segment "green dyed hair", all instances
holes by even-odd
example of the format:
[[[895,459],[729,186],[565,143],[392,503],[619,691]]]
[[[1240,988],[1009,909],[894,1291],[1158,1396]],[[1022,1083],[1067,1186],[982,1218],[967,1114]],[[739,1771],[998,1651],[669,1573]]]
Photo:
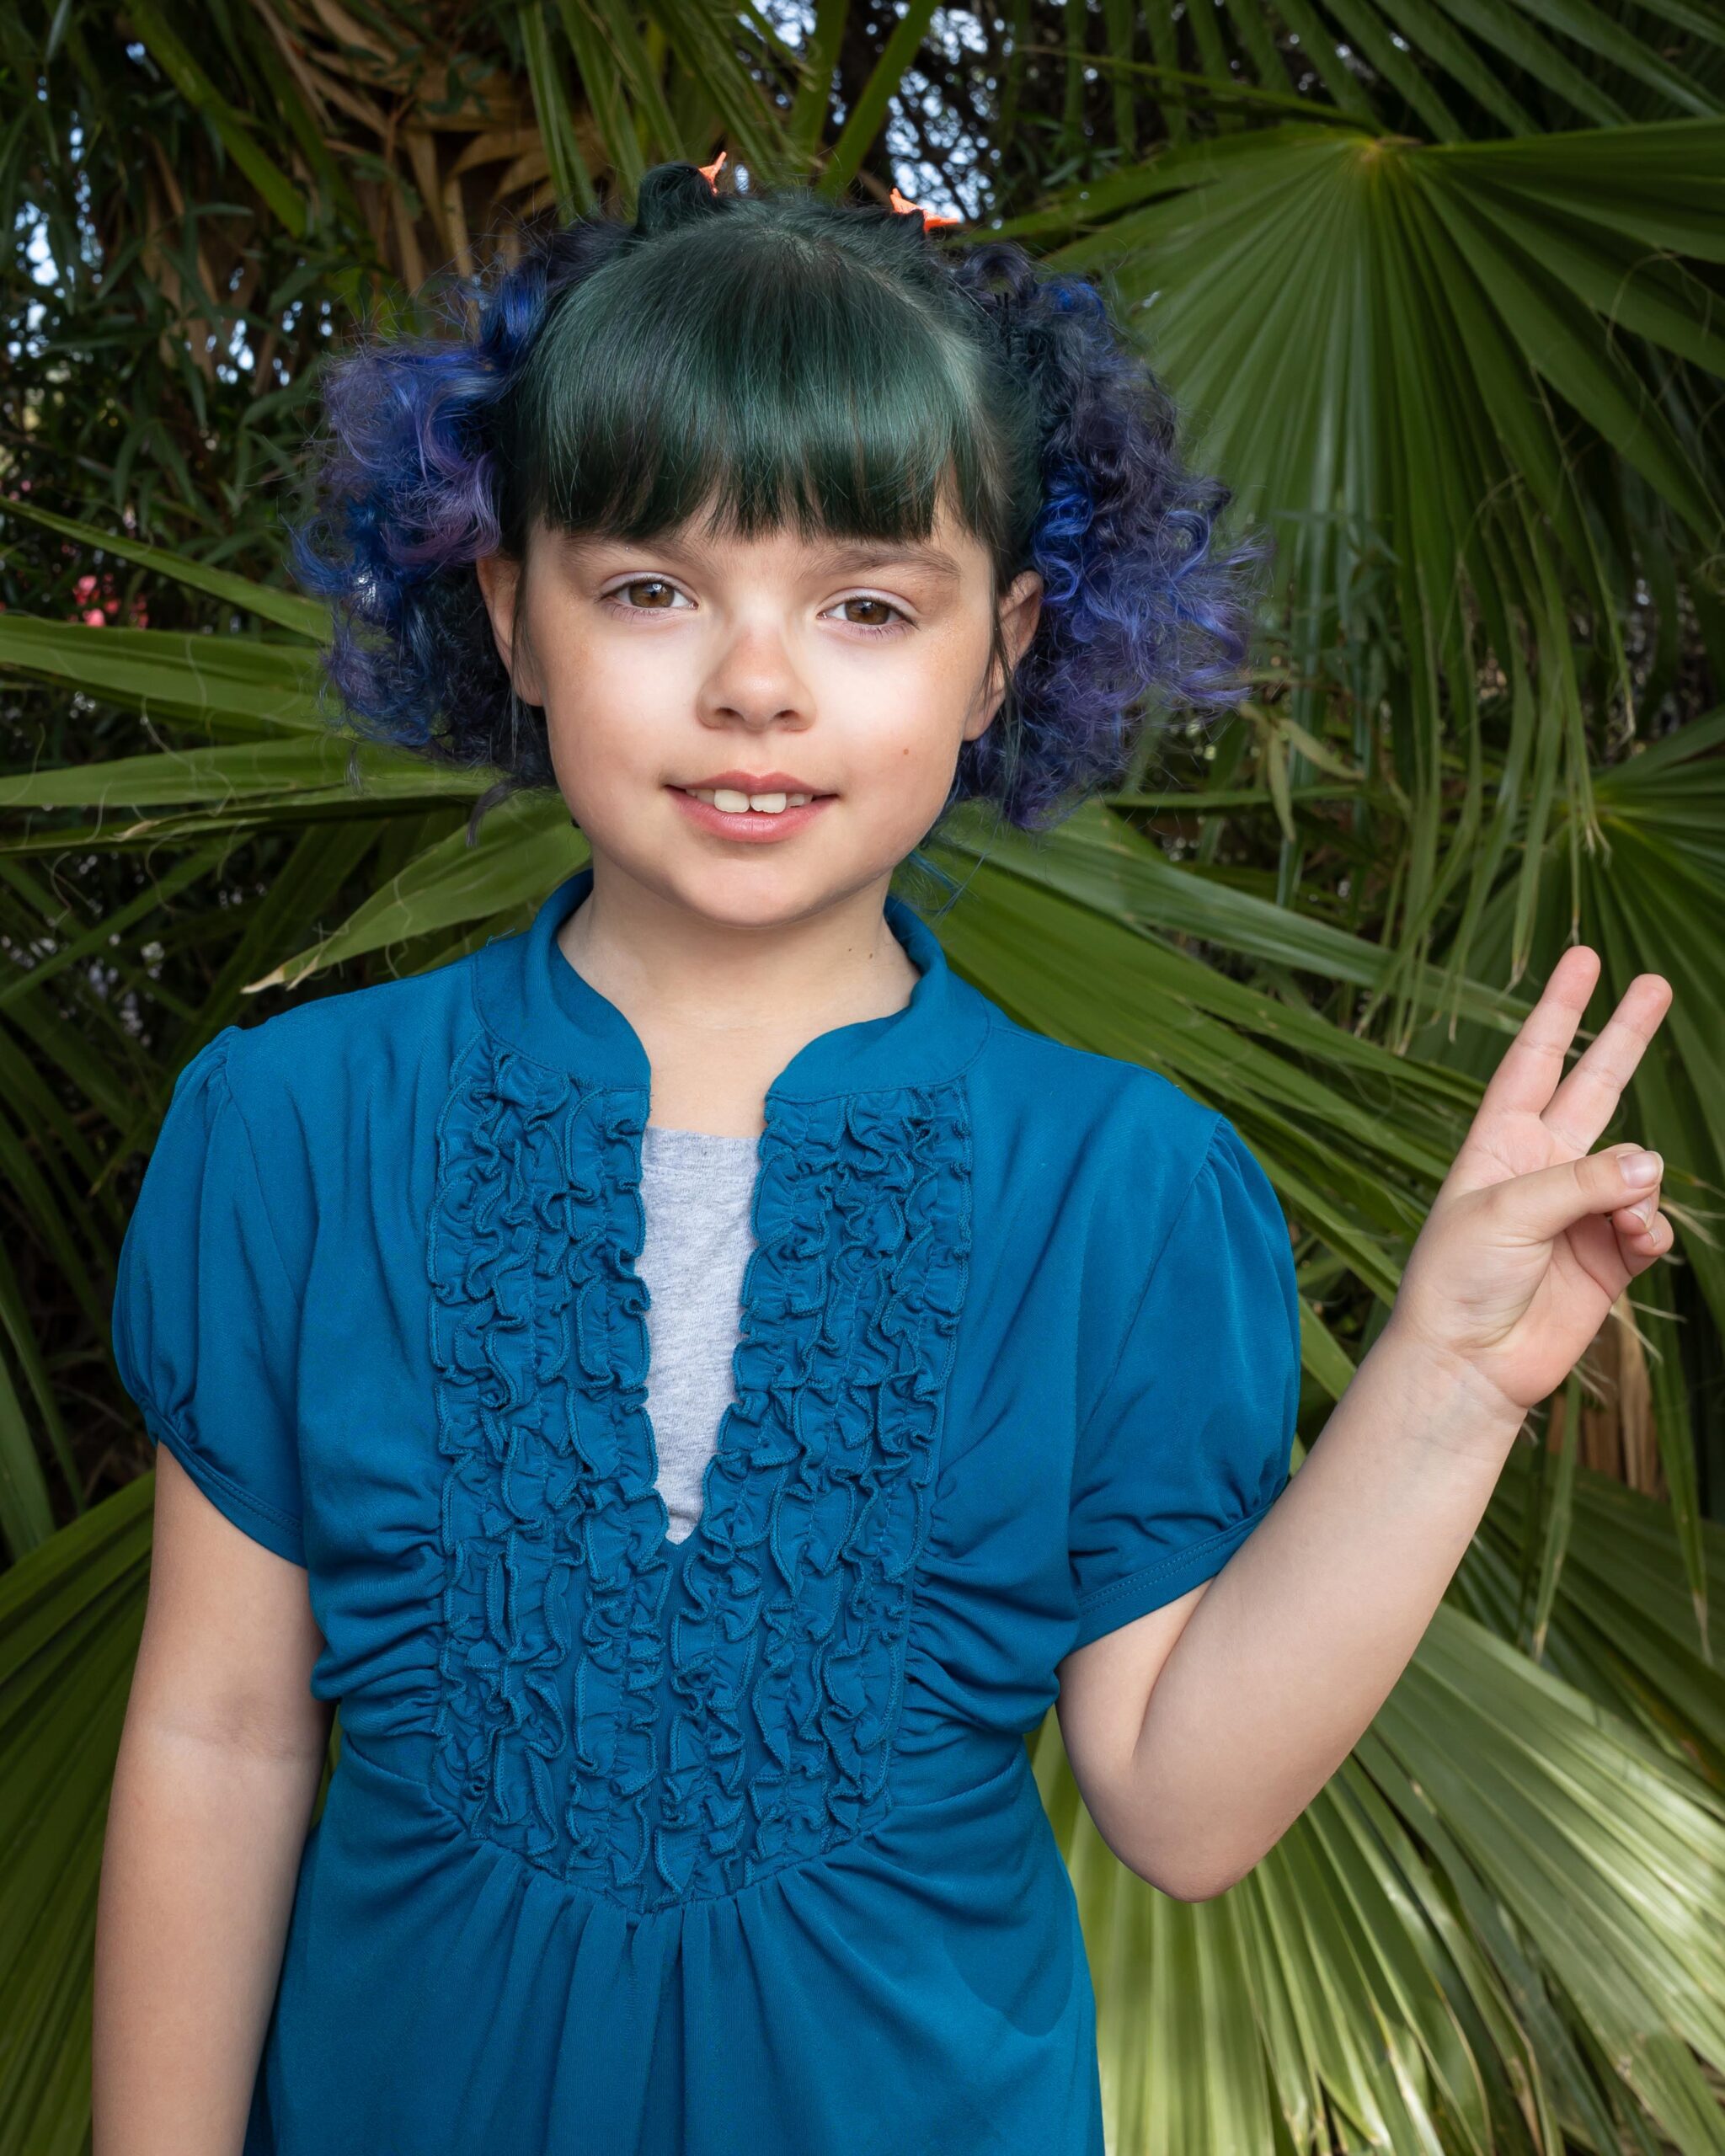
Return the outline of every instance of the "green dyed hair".
[[[637,214],[649,243],[621,250],[554,300],[501,413],[500,538],[518,555],[534,515],[557,528],[640,542],[665,533],[711,505],[711,530],[746,537],[793,525],[802,534],[889,540],[926,539],[943,499],[990,552],[998,577],[1010,582],[1027,546],[1039,499],[1037,415],[1028,383],[1012,371],[984,314],[946,273],[921,235],[921,219],[830,203],[803,189],[704,200],[671,166]]]

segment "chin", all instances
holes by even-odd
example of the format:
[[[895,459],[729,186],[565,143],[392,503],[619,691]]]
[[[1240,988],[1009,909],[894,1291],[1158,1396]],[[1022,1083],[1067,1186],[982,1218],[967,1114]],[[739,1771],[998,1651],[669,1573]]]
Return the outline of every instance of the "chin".
[[[768,929],[807,919],[845,899],[857,886],[806,869],[798,874],[787,868],[765,869],[746,863],[737,868],[726,867],[717,874],[699,873],[676,879],[674,895],[692,912],[713,923],[741,929]]]
[[[704,921],[741,930],[767,930],[808,921],[836,907],[853,903],[873,886],[884,890],[895,862],[846,864],[826,858],[799,861],[690,863],[667,876],[661,870],[652,886]]]

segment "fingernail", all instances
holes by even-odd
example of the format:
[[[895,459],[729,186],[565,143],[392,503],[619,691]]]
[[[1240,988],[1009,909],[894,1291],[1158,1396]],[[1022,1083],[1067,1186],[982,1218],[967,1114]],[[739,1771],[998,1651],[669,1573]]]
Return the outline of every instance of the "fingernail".
[[[1658,1179],[1663,1165],[1659,1153],[1651,1150],[1642,1150],[1624,1156],[1620,1166],[1624,1181],[1635,1187],[1652,1184]]]
[[[1649,1226],[1655,1208],[1655,1200],[1651,1197],[1642,1201],[1632,1209],[1644,1228]]]

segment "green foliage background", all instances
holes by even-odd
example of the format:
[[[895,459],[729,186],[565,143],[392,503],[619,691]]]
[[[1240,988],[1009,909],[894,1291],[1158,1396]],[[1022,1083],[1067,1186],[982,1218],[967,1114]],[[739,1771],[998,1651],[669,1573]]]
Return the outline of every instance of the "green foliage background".
[[[148,1574],[149,1449],[109,1361],[105,1326],[120,1235],[175,1072],[223,1024],[447,958],[518,922],[582,850],[556,799],[515,799],[466,835],[484,776],[446,775],[332,735],[317,702],[319,612],[286,587],[280,549],[326,352],[360,323],[419,318],[426,281],[510,252],[524,221],[631,192],[651,162],[727,151],[750,179],[906,192],[1105,279],[1187,410],[1194,446],[1276,542],[1254,693],[1225,724],[1159,727],[1130,785],[1035,841],[974,819],[937,857],[966,895],[941,925],[954,965],[1028,1024],[1158,1069],[1232,1117],[1276,1182],[1296,1238],[1310,1439],[1386,1315],[1405,1255],[1508,1034],[1567,941],[1601,952],[1595,1024],[1640,969],[1669,977],[1677,999],[1618,1129],[1662,1150],[1678,1251],[1636,1284],[1563,1392],[1536,1416],[1416,1659],[1342,1773],[1247,1881],[1211,1903],[1174,1903],[1124,1871],[1084,1817],[1050,1720],[1037,1772],[1071,1865],[1096,1976],[1110,2145],[1120,2152],[1725,2150],[1725,1697],[1708,1616],[1725,1550],[1719,1215],[1725,1060],[1725,595],[1720,584],[1725,18],[1698,0],[1219,0],[975,10],[841,0],[740,12],[693,0],[541,0],[472,8],[392,0],[220,0],[195,12],[29,0],[0,16],[0,186],[12,238],[0,415],[0,2152],[87,2146],[88,1961],[105,1797]]]

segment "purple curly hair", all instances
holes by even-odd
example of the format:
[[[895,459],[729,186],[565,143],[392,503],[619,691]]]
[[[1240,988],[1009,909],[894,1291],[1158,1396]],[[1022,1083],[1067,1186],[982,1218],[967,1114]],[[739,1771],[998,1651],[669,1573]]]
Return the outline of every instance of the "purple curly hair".
[[[925,537],[943,495],[990,551],[998,590],[1028,568],[1044,580],[1041,616],[995,723],[962,749],[948,802],[991,800],[1008,822],[1032,830],[1124,776],[1145,723],[1172,708],[1223,709],[1236,700],[1247,643],[1256,545],[1217,543],[1227,488],[1183,465],[1172,403],[1087,279],[1044,273],[1016,243],[934,243],[920,214],[825,200],[804,188],[722,195],[694,166],[677,163],[645,175],[633,224],[601,214],[547,233],[478,288],[473,326],[452,307],[446,334],[363,343],[330,368],[312,514],[290,535],[296,578],[334,607],[328,677],[351,725],[443,762],[502,771],[506,787],[554,785],[542,714],[521,704],[496,653],[473,563],[495,550],[521,556],[532,520],[639,541],[669,530],[716,495],[742,533],[794,520],[837,536]],[[846,418],[833,425],[836,382]]]

